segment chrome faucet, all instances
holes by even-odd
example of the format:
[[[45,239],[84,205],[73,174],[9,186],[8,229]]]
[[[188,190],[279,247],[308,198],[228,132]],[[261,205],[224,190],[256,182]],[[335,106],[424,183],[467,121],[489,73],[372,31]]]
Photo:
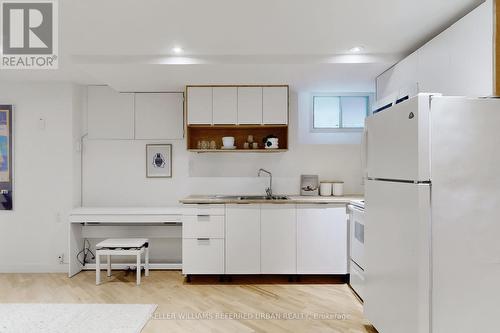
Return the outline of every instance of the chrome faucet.
[[[269,175],[269,179],[270,179],[269,183],[269,187],[265,189],[267,197],[270,199],[273,197],[272,186],[272,173],[266,170],[261,168],[258,172],[258,177],[260,177],[262,172],[263,172]]]

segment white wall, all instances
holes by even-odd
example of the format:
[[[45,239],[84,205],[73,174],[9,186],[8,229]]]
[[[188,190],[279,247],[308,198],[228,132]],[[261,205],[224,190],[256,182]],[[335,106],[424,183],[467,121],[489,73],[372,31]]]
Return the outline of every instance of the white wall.
[[[0,83],[0,104],[14,104],[14,211],[0,211],[0,272],[66,271],[67,267],[58,263],[58,254],[67,253],[67,215],[74,204],[74,194],[79,193],[79,182],[75,180],[79,155],[74,152],[74,127],[78,129],[80,120],[78,114],[81,104],[78,100],[82,91],[74,85],[59,83]],[[45,119],[45,129],[40,127],[39,118]]]
[[[177,205],[179,199],[190,194],[212,194],[259,193],[263,194],[269,180],[265,177],[256,178],[258,168],[266,168],[273,173],[273,185],[275,193],[299,194],[300,174],[319,174],[321,179],[341,180],[345,181],[345,193],[362,193],[361,179],[360,144],[313,144],[306,140],[309,127],[304,125],[299,114],[310,112],[308,106],[299,107],[297,94],[291,91],[290,100],[291,120],[289,138],[289,151],[285,153],[269,154],[224,153],[212,154],[199,154],[187,152],[185,140],[169,141],[96,140],[85,140],[83,169],[83,203],[87,206],[107,206],[144,205],[148,206],[167,205]],[[146,179],[145,174],[145,144],[150,143],[163,143],[173,143],[173,177],[169,179]],[[340,142],[359,143],[359,138]]]
[[[0,272],[67,272],[67,265],[59,265],[58,256],[63,253],[67,262],[68,232],[67,215],[73,207],[80,205],[80,154],[77,144],[85,130],[86,88],[67,83],[0,83],[0,104],[14,104],[14,211],[0,211]],[[346,182],[346,193],[361,193],[360,145],[313,145],[300,142],[298,133],[307,127],[298,126],[298,99],[296,94],[291,93],[290,152],[275,154],[197,154],[186,152],[184,140],[170,141],[173,145],[173,179],[146,179],[145,174],[145,141],[118,140],[114,141],[84,140],[83,151],[83,203],[88,206],[165,205],[177,205],[179,199],[189,194],[232,193],[263,193],[269,179],[255,177],[260,166],[271,170],[274,175],[274,186],[277,193],[298,193],[301,173],[319,174],[322,179],[340,179]],[[45,119],[45,130],[39,127],[39,118]],[[177,257],[178,253],[174,251],[172,256]]]

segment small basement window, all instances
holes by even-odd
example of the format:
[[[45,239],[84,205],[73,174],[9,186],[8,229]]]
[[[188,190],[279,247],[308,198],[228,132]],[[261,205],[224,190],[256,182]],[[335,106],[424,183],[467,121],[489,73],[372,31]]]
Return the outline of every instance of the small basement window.
[[[348,95],[324,94],[313,95],[312,108],[312,127],[313,131],[332,131],[344,129],[352,129],[354,130],[363,128],[365,119],[369,113],[370,96],[368,94],[364,95]]]

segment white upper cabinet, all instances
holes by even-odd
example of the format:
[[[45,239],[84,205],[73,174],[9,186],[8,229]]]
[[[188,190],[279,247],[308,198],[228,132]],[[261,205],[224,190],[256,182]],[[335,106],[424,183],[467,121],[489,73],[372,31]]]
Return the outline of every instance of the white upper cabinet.
[[[437,36],[411,55],[400,62],[377,78],[377,101],[385,100],[389,96],[399,96],[410,93],[421,92],[460,96],[489,96],[494,94],[493,73],[494,54],[493,33],[493,16],[492,1],[487,1],[468,14]],[[416,81],[418,88],[414,89]]]
[[[288,124],[288,87],[263,87],[263,99],[262,103],[263,115],[263,124]]]
[[[409,88],[418,84],[418,56],[416,51],[399,63],[382,74],[377,79],[377,99],[379,100],[392,94],[396,98],[399,96],[405,95],[404,90],[409,90]]]
[[[296,264],[296,238],[297,234],[296,221],[296,209],[295,205],[288,204],[280,205],[274,205],[261,205],[261,274],[296,274],[297,269]]]
[[[256,204],[248,204],[243,205],[237,204],[232,205],[226,205],[226,274],[260,274],[260,205]]]
[[[466,16],[458,23],[448,29],[448,33],[449,47],[451,51],[449,77],[451,94],[455,95],[486,96],[494,95],[494,64],[493,26],[492,20],[487,20],[492,14],[491,6],[492,2],[488,1]],[[464,40],[470,41],[464,44]]]
[[[468,96],[488,96],[493,94],[493,47],[492,12],[489,3],[484,3],[425,45],[419,51],[419,71],[420,91],[440,93],[445,95]]]
[[[166,139],[183,139],[183,93],[135,93],[135,139],[155,139],[159,140]]]
[[[134,139],[134,93],[120,93],[107,86],[88,86],[88,104],[87,113],[88,121],[88,137],[91,139]]]
[[[237,121],[237,87],[213,87],[213,124],[235,124]]]
[[[421,92],[449,94],[451,92],[449,88],[450,72],[450,60],[451,54],[450,52],[446,33],[442,33],[426,44],[419,50],[418,63],[419,86]]]
[[[321,205],[297,205],[297,274],[347,274],[347,216],[345,206]]]
[[[262,124],[263,120],[262,115],[262,87],[238,87],[238,115],[237,119],[239,124]]]
[[[188,86],[186,90],[187,92],[187,124],[214,125],[284,125],[288,125],[288,86],[240,86],[228,87],[220,86],[202,87]]]
[[[187,87],[187,108],[188,112],[187,123],[190,124],[212,124],[213,118],[213,94],[212,87]]]

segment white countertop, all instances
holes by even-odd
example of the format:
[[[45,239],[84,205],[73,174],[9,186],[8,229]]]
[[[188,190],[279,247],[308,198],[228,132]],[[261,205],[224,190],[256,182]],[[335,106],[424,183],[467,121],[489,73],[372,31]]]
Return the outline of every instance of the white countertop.
[[[184,210],[182,206],[167,206],[163,207],[81,207],[73,209],[69,215],[69,223],[86,223],[90,222],[95,223],[167,223],[171,222],[180,223],[181,221]]]
[[[169,206],[164,207],[80,207],[73,209],[70,213],[70,215],[180,215],[184,212],[182,206]]]
[[[287,200],[274,200],[256,199],[242,200],[229,198],[219,197],[216,195],[191,195],[179,201],[184,204],[236,204],[254,203],[277,204],[306,204],[327,203],[336,204],[334,203],[343,204],[348,204],[350,201],[355,200],[363,199],[363,195],[328,196],[310,196],[288,195],[289,199]]]
[[[178,220],[184,214],[186,207],[180,206],[148,207],[79,207],[72,210],[69,215],[69,219],[70,223],[79,223],[83,221],[93,220],[100,221],[136,221],[138,217],[143,217],[138,220],[151,221],[158,219]],[[191,195],[179,201],[184,204],[227,204],[242,203],[287,204],[347,204],[354,200],[364,199],[362,195],[348,195],[336,197],[332,196],[325,197],[319,196],[311,196],[289,195],[289,200],[264,200],[260,199],[240,200],[228,198],[222,198],[215,195]]]

